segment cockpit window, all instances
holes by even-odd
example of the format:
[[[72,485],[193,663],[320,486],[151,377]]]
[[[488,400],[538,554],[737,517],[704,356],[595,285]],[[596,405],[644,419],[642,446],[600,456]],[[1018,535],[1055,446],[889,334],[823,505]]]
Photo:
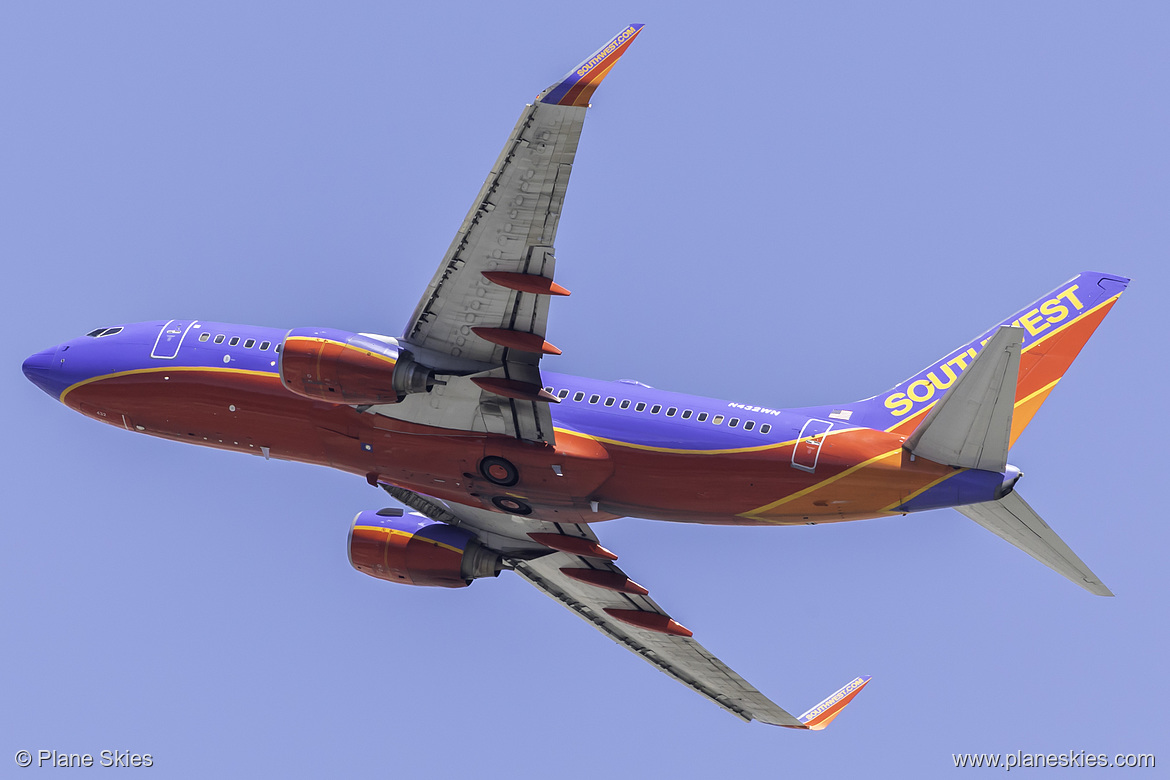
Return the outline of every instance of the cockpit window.
[[[98,328],[86,334],[87,337],[100,337],[112,335],[119,333],[124,329],[121,327],[114,327],[112,328]]]
[[[100,335],[107,328],[98,328],[86,334],[87,337],[96,337]]]

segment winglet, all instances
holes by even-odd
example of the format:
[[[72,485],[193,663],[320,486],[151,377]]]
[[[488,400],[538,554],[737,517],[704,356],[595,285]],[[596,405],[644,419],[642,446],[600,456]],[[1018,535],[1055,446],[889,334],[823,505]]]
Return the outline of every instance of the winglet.
[[[811,730],[823,730],[867,684],[872,676],[856,677],[837,691],[801,715],[799,720],[804,724],[804,728]]]
[[[537,96],[538,102],[567,106],[578,106],[587,107],[593,92],[636,37],[644,25],[640,24],[631,24],[573,69],[560,81]]]

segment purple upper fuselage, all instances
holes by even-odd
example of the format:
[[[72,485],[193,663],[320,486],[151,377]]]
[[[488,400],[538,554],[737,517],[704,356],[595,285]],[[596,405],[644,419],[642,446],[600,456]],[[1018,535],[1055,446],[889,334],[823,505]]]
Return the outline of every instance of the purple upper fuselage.
[[[603,438],[628,442],[636,445],[706,451],[755,447],[795,438],[809,418],[833,418],[835,429],[864,427],[865,411],[853,409],[849,422],[839,421],[843,409],[829,406],[786,410],[742,402],[708,398],[659,390],[633,380],[603,381],[544,371],[545,388],[562,401],[550,407],[556,425]],[[46,393],[60,400],[68,388],[103,377],[170,366],[221,368],[279,375],[279,347],[288,331],[274,328],[189,320],[137,322],[90,332],[101,334],[78,337],[32,355],[23,363],[24,374]],[[164,329],[172,331],[169,343]]]

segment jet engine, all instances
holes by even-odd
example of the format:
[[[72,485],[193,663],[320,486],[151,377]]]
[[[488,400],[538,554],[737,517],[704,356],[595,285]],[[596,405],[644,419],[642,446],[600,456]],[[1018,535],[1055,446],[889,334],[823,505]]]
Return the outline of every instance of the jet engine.
[[[501,556],[483,547],[471,532],[412,514],[401,517],[400,510],[363,511],[355,517],[349,536],[348,547],[350,564],[356,569],[371,576],[388,581],[421,586],[465,587],[475,578],[497,576],[502,568]]]
[[[282,344],[280,356],[280,378],[285,387],[296,394],[333,403],[356,405],[398,403],[406,394],[430,391],[435,382],[433,372],[413,360],[409,353],[401,349],[396,339],[323,328],[300,328],[289,331]]]

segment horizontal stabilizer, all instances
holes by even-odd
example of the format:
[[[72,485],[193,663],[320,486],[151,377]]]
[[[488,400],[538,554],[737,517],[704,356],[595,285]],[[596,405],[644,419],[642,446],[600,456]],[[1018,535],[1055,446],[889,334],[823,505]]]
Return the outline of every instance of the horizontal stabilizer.
[[[947,465],[998,472],[1006,470],[1024,329],[1020,327],[1000,327],[907,440],[905,446],[912,454]]]
[[[1094,594],[1104,596],[1114,595],[1085,564],[1036,513],[1019,495],[1013,492],[996,501],[959,506],[957,510],[993,533],[1009,542],[1060,574]]]

